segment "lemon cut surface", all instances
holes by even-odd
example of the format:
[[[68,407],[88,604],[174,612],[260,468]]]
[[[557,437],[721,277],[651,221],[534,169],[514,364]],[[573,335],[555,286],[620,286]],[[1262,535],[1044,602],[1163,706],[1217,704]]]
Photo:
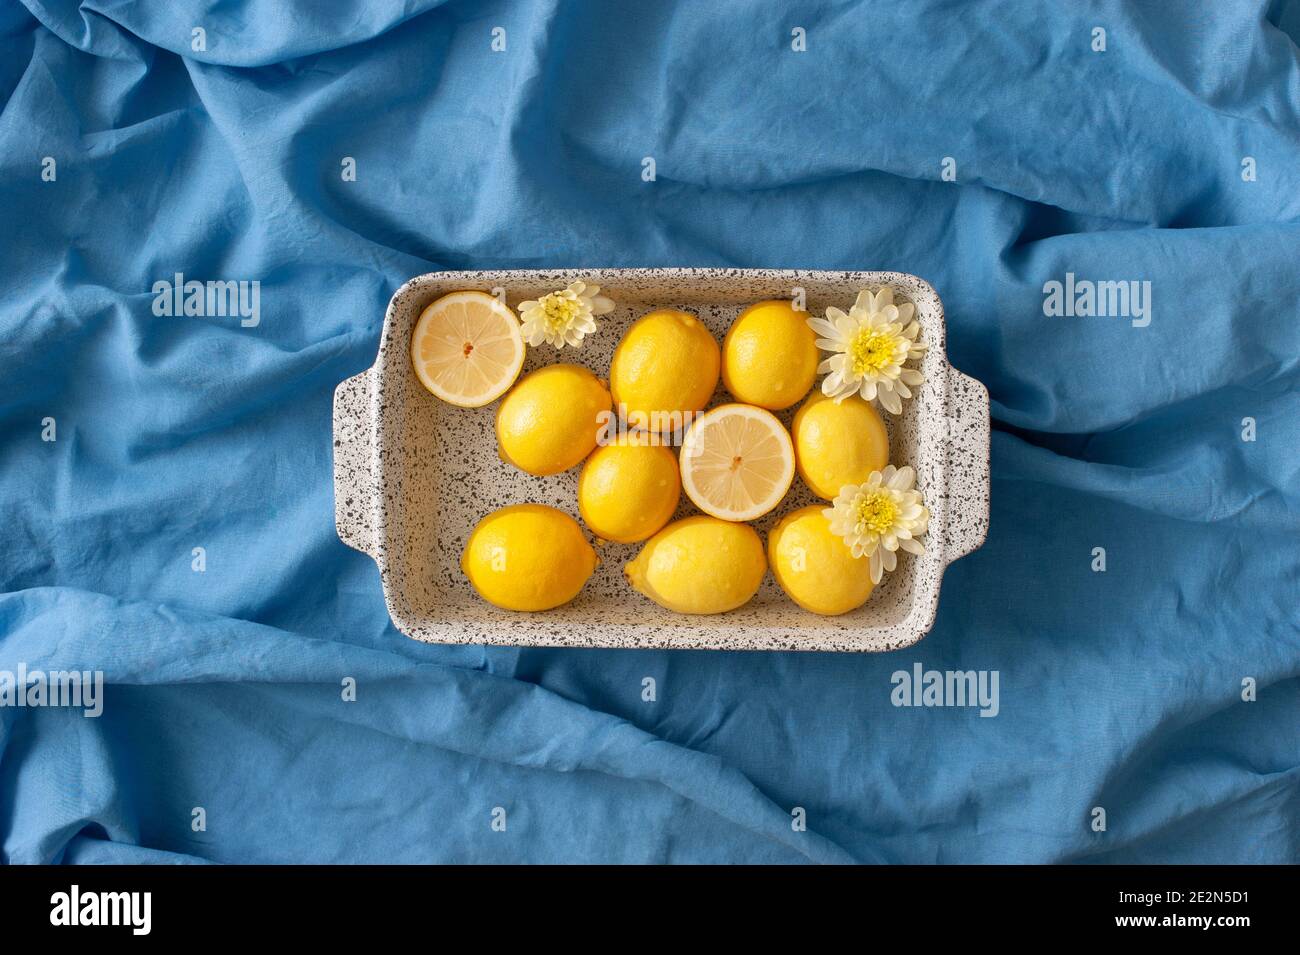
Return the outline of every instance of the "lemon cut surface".
[[[680,463],[683,488],[690,500],[706,514],[728,521],[749,521],[766,514],[778,505],[790,487],[795,471],[794,447],[789,434],[777,418],[768,411],[747,405],[729,404],[711,410],[695,420],[682,445]]]
[[[419,317],[412,335],[411,356],[414,371],[421,384],[436,397],[459,407],[479,407],[491,403],[507,391],[519,375],[526,354],[518,320],[511,309],[486,292],[462,291],[445,295],[426,307]]]

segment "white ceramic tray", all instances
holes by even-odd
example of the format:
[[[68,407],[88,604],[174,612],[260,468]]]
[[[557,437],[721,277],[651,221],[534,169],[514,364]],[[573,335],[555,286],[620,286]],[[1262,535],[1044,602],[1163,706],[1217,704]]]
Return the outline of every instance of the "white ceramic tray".
[[[936,614],[941,578],[947,564],[981,546],[988,526],[989,424],[987,391],[980,383],[952,369],[946,360],[943,306],[931,285],[902,273],[704,269],[632,269],[622,270],[447,272],[420,275],[399,288],[388,306],[377,359],[371,369],[339,384],[334,401],[336,526],[341,540],[376,559],[390,616],[401,633],[426,642],[564,646],[792,650],[884,651],[913,645],[929,630]],[[674,615],[631,589],[621,571],[641,545],[599,545],[601,565],[573,603],[541,614],[502,611],[477,598],[458,565],[467,536],[480,518],[495,508],[524,501],[552,505],[576,517],[577,469],[547,478],[531,477],[499,461],[494,432],[496,405],[464,410],[441,403],[418,383],[409,361],[409,336],[423,308],[442,294],[461,289],[503,290],[511,307],[578,280],[597,285],[618,305],[580,349],[530,348],[523,372],[557,361],[581,362],[605,380],[614,348],[630,321],[656,307],[681,307],[697,313],[720,341],[737,313],[757,300],[790,297],[803,288],[809,314],[820,315],[829,304],[849,309],[860,289],[892,285],[896,301],[913,301],[928,350],[919,365],[926,382],[898,416],[882,413],[890,432],[891,463],[912,465],[932,517],[923,558],[899,552],[899,564],[860,609],[838,617],[817,617],[788,600],[768,574],[756,598],[740,609],[717,616]],[[762,535],[784,514],[816,500],[798,478],[781,507],[755,524]],[[679,517],[693,511],[684,495]],[[794,408],[779,415],[788,427]]]

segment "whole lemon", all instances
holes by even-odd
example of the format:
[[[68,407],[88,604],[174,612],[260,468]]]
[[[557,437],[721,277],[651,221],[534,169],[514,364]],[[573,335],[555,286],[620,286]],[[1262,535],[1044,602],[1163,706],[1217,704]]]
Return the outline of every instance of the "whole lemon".
[[[888,435],[882,418],[867,401],[856,395],[837,402],[818,391],[811,395],[794,416],[791,429],[799,474],[816,496],[832,501],[844,485],[864,483],[872,472],[885,468],[889,457]]]
[[[601,413],[610,410],[610,396],[604,385],[587,369],[573,364],[554,364],[538,369],[523,378],[501,403],[496,418],[496,430],[500,452],[503,459],[529,474],[544,476],[559,473],[577,465],[595,448],[598,435],[605,423],[600,420]]]
[[[704,516],[696,516],[677,521],[667,526],[646,543],[638,556],[624,567],[626,577],[635,589],[667,609],[686,614],[710,614],[730,611],[748,602],[758,590],[767,567],[761,540],[751,526]]]
[[[739,401],[772,410],[787,409],[805,396],[813,385],[819,360],[815,334],[806,322],[806,313],[795,310],[791,302],[784,300],[770,300],[757,303],[745,309],[731,325],[722,346],[722,377],[727,390]]]
[[[679,502],[681,489],[677,458],[668,447],[643,443],[648,436],[622,436],[613,444],[597,448],[584,464],[578,483],[578,502],[581,515],[589,528],[604,540],[626,543],[644,540],[662,528],[671,517]]]
[[[496,510],[482,519],[471,534],[462,557],[461,567],[479,595],[489,602],[504,609],[518,611],[542,611],[567,603],[577,595],[595,569],[598,558],[573,517],[553,508],[536,504],[519,504]]]
[[[811,612],[823,615],[840,615],[865,604],[873,589],[870,573],[870,560],[854,557],[844,540],[831,532],[829,520],[824,516],[820,505],[811,505],[799,509],[786,516],[769,534],[768,555],[775,578],[785,593],[798,605]]]
[[[697,317],[683,311],[664,309],[647,313],[628,329],[615,351],[610,370],[610,385],[615,403],[623,406],[629,422],[633,427],[660,432],[680,429],[690,421],[684,417],[704,409],[716,388],[719,376],[720,353],[717,341]]]

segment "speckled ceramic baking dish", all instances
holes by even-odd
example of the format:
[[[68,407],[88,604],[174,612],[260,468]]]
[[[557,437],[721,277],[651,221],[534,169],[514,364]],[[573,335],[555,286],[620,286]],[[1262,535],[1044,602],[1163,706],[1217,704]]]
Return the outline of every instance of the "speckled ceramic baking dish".
[[[989,426],[987,391],[980,383],[954,370],[946,360],[943,306],[934,289],[920,278],[902,273],[701,269],[445,272],[416,277],[397,290],[388,307],[376,362],[369,370],[339,384],[334,402],[336,525],[341,540],[376,559],[389,612],[400,632],[425,642],[604,647],[856,651],[884,651],[914,645],[934,623],[944,567],[982,544],[988,526]],[[601,564],[578,598],[567,606],[536,615],[504,612],[477,598],[458,565],[467,536],[483,514],[510,503],[547,503],[576,517],[577,469],[545,479],[529,476],[499,461],[494,434],[496,405],[465,410],[441,403],[420,385],[409,362],[409,338],[423,308],[442,294],[461,289],[503,290],[511,307],[577,280],[597,284],[618,305],[579,351],[530,348],[523,373],[556,360],[580,362],[606,379],[613,350],[629,322],[655,307],[681,307],[697,313],[720,341],[737,312],[757,300],[790,297],[802,288],[810,314],[821,314],[829,304],[848,309],[861,289],[892,285],[896,299],[913,301],[928,350],[919,364],[926,382],[897,418],[887,414],[892,463],[912,465],[932,516],[923,558],[899,552],[899,564],[860,609],[840,617],[819,617],[788,601],[769,574],[756,598],[738,610],[710,617],[675,615],[630,589],[621,570],[641,545],[599,545]],[[798,478],[782,505],[755,525],[763,535],[787,512],[816,500]],[[685,496],[679,516],[692,512]],[[788,427],[793,410],[780,415]]]

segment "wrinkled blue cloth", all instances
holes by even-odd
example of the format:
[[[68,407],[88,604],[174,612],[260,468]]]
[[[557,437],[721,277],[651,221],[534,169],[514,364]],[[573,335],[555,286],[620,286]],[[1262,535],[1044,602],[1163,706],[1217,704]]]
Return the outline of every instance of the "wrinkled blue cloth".
[[[1300,1],[1142,3],[756,2],[314,0],[25,0],[0,7],[0,203],[4,224],[0,343],[0,669],[103,670],[107,684],[100,718],[66,707],[0,707],[0,858],[8,862],[571,862],[1300,862]],[[387,298],[407,277],[441,268],[705,266],[904,270],[927,278],[945,299],[950,360],[989,386],[994,427],[991,530],[984,548],[948,569],[935,629],[915,648],[879,655],[614,651],[424,646],[400,636],[387,618],[374,562],[339,542],[333,527],[331,397],[337,383],[373,362]],[[999,715],[967,707],[894,707],[892,673],[923,669],[998,671]],[[260,281],[260,319],[155,314],[153,286],[174,277]],[[1045,315],[1045,284],[1080,280],[1150,282],[1150,318]]]

